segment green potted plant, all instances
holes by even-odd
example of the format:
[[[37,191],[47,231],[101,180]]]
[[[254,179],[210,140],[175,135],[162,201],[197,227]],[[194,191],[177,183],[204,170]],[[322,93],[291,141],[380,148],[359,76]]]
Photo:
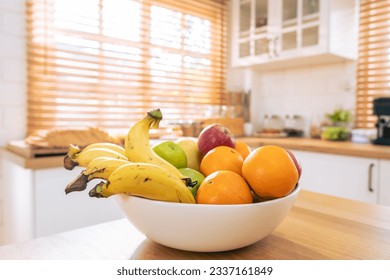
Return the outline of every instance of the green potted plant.
[[[331,113],[326,114],[326,118],[329,120],[329,125],[324,126],[321,133],[321,138],[327,140],[340,141],[344,141],[350,139],[350,132],[351,128],[352,116],[351,111],[342,109],[336,109]]]

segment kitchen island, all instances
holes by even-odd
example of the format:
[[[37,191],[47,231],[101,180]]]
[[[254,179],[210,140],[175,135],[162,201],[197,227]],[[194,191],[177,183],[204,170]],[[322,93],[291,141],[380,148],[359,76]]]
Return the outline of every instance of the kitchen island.
[[[118,260],[129,259],[154,260],[165,259],[169,260],[182,259],[231,259],[235,260],[250,259],[259,259],[282,260],[295,259],[305,260],[316,259],[320,260],[329,259],[345,260],[350,259],[376,260],[381,259],[390,260],[390,207],[364,203],[308,191],[301,190],[292,209],[284,221],[266,238],[250,246],[240,249],[226,252],[210,253],[199,253],[176,250],[158,244],[149,240],[132,226],[127,220],[121,219],[54,235],[35,239],[20,243],[7,245],[0,247],[0,259],[105,259]]]

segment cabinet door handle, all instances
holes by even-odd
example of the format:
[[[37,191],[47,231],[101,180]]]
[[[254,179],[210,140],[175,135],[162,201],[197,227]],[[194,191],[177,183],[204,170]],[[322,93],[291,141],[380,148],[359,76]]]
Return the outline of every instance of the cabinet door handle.
[[[274,40],[273,41],[273,52],[275,57],[278,57],[279,55],[279,51],[278,46],[279,36],[275,36]]]
[[[374,166],[374,163],[371,163],[368,168],[368,191],[370,192],[374,192],[374,190],[372,186],[372,174]]]
[[[269,58],[272,58],[273,56],[273,51],[271,52],[272,47],[270,45],[272,44],[273,40],[272,38],[268,38],[267,41],[267,48],[266,50]]]

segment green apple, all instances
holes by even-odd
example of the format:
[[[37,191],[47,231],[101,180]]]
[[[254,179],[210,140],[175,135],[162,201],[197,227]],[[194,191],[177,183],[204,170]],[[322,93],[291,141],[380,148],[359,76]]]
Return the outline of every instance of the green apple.
[[[181,137],[183,138],[179,138],[176,142],[184,151],[187,157],[187,167],[191,168],[198,171],[200,170],[200,164],[202,157],[202,156],[199,150],[197,142],[197,139],[192,137]]]
[[[197,182],[195,186],[191,187],[189,187],[190,190],[194,196],[195,198],[196,194],[196,193],[200,185],[203,181],[205,178],[203,174],[198,171],[191,168],[180,168],[179,170],[183,175],[188,177],[192,179],[190,180],[193,182]]]
[[[174,142],[169,140],[165,140],[154,145],[153,148],[154,152],[177,168],[183,168],[187,167],[187,158],[186,154],[182,148],[178,144]]]

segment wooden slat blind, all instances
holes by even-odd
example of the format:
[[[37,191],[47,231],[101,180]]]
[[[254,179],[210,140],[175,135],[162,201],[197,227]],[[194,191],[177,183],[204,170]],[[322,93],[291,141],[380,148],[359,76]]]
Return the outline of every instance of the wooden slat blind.
[[[164,120],[195,119],[204,116],[210,105],[223,105],[225,101],[225,91],[227,32],[227,1],[219,0],[82,0],[29,0],[27,4],[28,96],[28,132],[32,134],[35,130],[54,128],[96,126],[107,129],[124,129],[143,116],[147,110],[157,107],[161,108],[164,115]]]
[[[374,0],[360,0],[360,7],[359,56],[357,71],[357,89],[355,126],[361,128],[371,128],[375,126],[376,118],[373,114],[372,101],[377,97],[390,96],[390,1],[386,0],[382,1]]]

